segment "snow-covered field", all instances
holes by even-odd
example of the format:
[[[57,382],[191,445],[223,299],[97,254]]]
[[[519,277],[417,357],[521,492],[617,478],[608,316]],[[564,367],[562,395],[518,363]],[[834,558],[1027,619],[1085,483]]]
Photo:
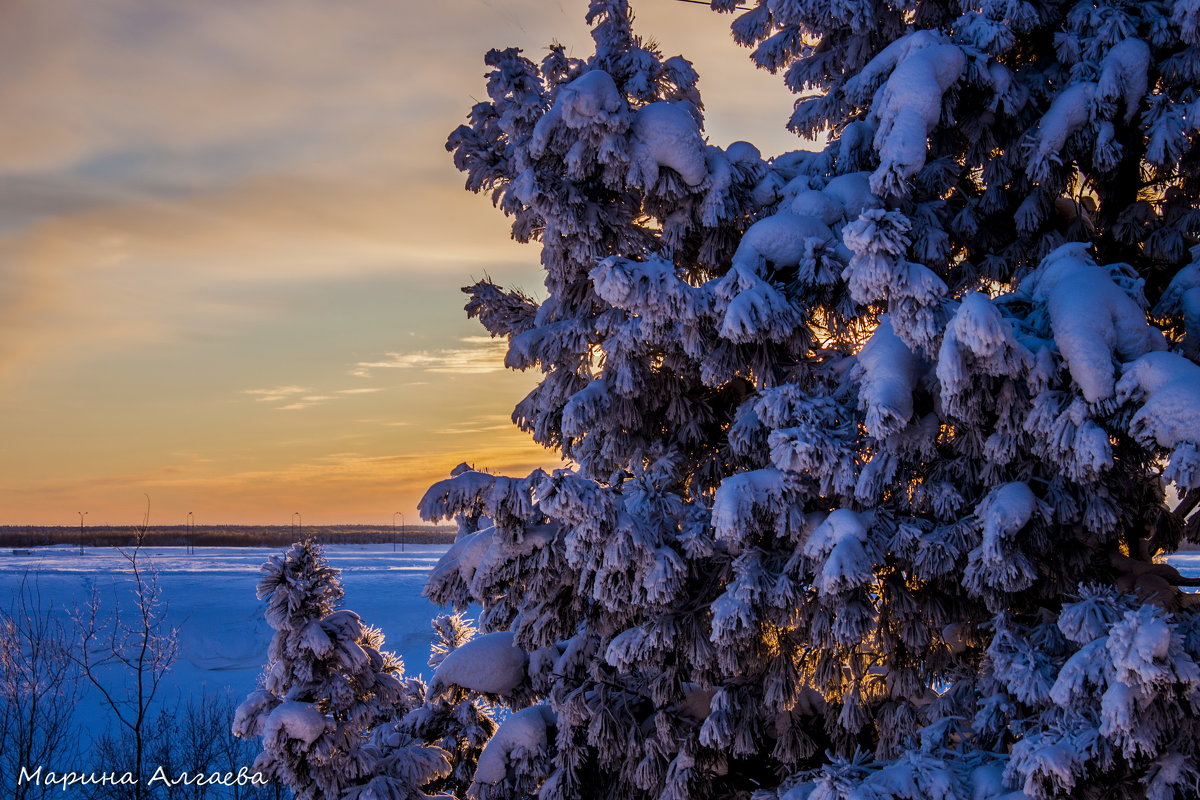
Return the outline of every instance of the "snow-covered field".
[[[1192,551],[1194,552],[1181,553],[1170,557],[1168,561],[1176,567],[1185,577],[1200,577],[1200,551]]]
[[[268,548],[208,548],[189,555],[183,547],[145,549],[144,560],[154,568],[167,605],[167,624],[179,631],[180,656],[165,682],[164,702],[227,690],[238,700],[254,688],[263,663],[271,633],[263,618],[264,604],[255,598],[259,564],[279,550]],[[429,675],[428,657],[431,634],[428,622],[438,610],[420,594],[428,572],[447,547],[440,545],[409,545],[404,552],[393,552],[390,545],[344,545],[325,548],[330,562],[341,570],[346,594],[344,605],[358,612],[367,623],[383,629],[390,649],[403,656],[408,672]],[[24,556],[0,550],[0,604],[7,607],[23,580],[38,591],[41,603],[68,624],[69,609],[84,605],[95,586],[108,610],[118,597],[127,603],[130,581],[127,564],[114,549],[88,549],[81,555],[72,547],[39,548]],[[95,690],[88,690],[77,708],[77,720],[92,733],[104,729],[108,717]],[[1200,576],[1200,552],[1177,555],[1170,560],[1187,576]]]
[[[156,547],[143,550],[143,560],[154,568],[167,606],[167,625],[179,631],[179,657],[163,684],[167,701],[190,693],[230,691],[239,699],[255,688],[272,634],[263,617],[264,604],[255,598],[259,565],[270,555],[283,551],[273,548],[203,548],[190,555],[181,547]],[[338,545],[325,548],[330,563],[341,570],[346,596],[343,602],[369,624],[384,630],[389,648],[403,657],[407,672],[430,674],[427,661],[431,636],[429,621],[437,610],[420,594],[428,571],[447,548],[443,545],[408,545],[404,552],[394,552],[389,545]],[[30,555],[14,555],[11,549],[0,551],[0,607],[7,608],[23,579],[40,594],[41,603],[65,621],[71,608],[83,606],[96,586],[105,608],[111,610],[116,598],[128,603],[130,580],[127,563],[114,548],[86,549],[82,555],[71,546],[33,549]],[[84,719],[101,717],[98,696],[88,692],[77,710]]]
[[[189,555],[184,548],[161,547],[144,550],[144,559],[154,567],[167,605],[167,624],[179,630],[180,655],[166,682],[166,694],[229,690],[239,697],[255,688],[271,633],[263,618],[264,604],[254,597],[259,566],[276,548],[206,548]],[[344,545],[325,548],[331,564],[341,569],[346,595],[344,604],[385,633],[389,648],[403,657],[408,673],[430,674],[426,662],[432,637],[428,622],[437,610],[420,594],[428,571],[447,548],[440,545],[409,545],[404,552],[393,552],[391,545]],[[69,609],[84,604],[95,585],[106,607],[112,609],[115,596],[128,596],[128,565],[114,549],[87,549],[82,556],[72,546],[34,549],[31,555],[11,555],[12,550],[0,552],[0,603],[6,608],[24,576],[40,591],[42,602],[65,620]],[[1175,555],[1171,560],[1185,575],[1200,576],[1200,552]],[[88,696],[83,706],[95,706],[96,698]]]

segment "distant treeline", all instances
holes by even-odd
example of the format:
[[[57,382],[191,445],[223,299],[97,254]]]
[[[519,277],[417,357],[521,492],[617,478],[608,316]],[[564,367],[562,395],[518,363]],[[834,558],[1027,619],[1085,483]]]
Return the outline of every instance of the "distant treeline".
[[[299,527],[286,525],[266,526],[229,525],[185,527],[180,526],[156,526],[147,530],[144,541],[147,546],[246,547],[285,547],[302,538],[314,537],[320,544],[389,544],[394,542],[409,544],[451,544],[455,528],[427,526],[384,527],[364,525],[308,526]],[[0,526],[0,547],[30,547],[63,544],[79,545],[81,541],[79,526]],[[87,526],[82,532],[82,544],[87,547],[131,546],[134,542],[135,530],[128,526]]]

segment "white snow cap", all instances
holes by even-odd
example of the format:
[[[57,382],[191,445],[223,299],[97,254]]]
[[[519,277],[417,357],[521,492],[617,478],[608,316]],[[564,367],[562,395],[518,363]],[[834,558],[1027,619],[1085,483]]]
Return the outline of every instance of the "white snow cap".
[[[536,705],[510,715],[500,725],[480,754],[473,779],[475,783],[494,785],[502,782],[508,773],[510,763],[515,759],[526,759],[546,751],[548,740],[548,728],[556,724],[556,717],[552,709],[545,705]]]
[[[1004,363],[1012,360],[1014,351],[1020,359],[1028,354],[1015,340],[1011,323],[1005,320],[987,296],[977,292],[967,292],[963,297],[960,305],[949,327],[953,330],[957,343],[980,360],[980,366],[990,374],[1011,374],[1011,363]]]
[[[977,292],[967,292],[947,327],[939,348],[936,370],[943,407],[948,413],[961,415],[967,412],[969,407],[962,398],[975,383],[978,374],[1018,376],[1033,362],[1033,354],[1016,340],[1011,322],[1005,319],[997,307],[987,296]]]
[[[1162,317],[1179,314],[1184,317],[1185,329],[1190,337],[1200,335],[1200,244],[1190,250],[1194,261],[1177,272],[1168,285],[1154,311],[1155,315]],[[1191,342],[1192,349],[1200,347],[1197,343]]]
[[[883,438],[902,429],[913,416],[913,391],[919,376],[919,359],[895,334],[888,315],[882,315],[878,326],[857,357],[863,372],[859,393],[860,406],[866,410],[865,424],[868,431],[877,438]]]
[[[1160,331],[1147,324],[1145,314],[1140,305],[1114,282],[1108,270],[1096,265],[1085,243],[1073,242],[1061,246],[1048,254],[1028,281],[1033,301],[1043,303],[1048,312],[1054,339],[1074,379],[1088,402],[1097,403],[1114,397],[1116,361],[1129,362],[1149,352],[1165,349],[1166,343]]]
[[[1028,175],[1036,180],[1044,180],[1048,174],[1048,164],[1060,162],[1059,154],[1069,137],[1092,121],[1094,113],[1095,83],[1085,82],[1069,86],[1057,95],[1038,125],[1036,143],[1027,168]]]
[[[1153,352],[1125,365],[1117,389],[1118,399],[1141,401],[1141,406],[1130,420],[1130,433],[1145,445],[1173,449],[1164,477],[1185,489],[1200,488],[1200,367],[1182,356],[1172,352]]]
[[[778,507],[782,500],[784,489],[784,476],[778,469],[769,468],[740,473],[724,478],[716,493],[713,505],[712,521],[717,539],[736,541],[741,537],[743,521],[759,510]]]
[[[821,595],[833,594],[865,584],[873,578],[872,560],[867,554],[869,517],[843,508],[831,512],[806,540],[803,547],[803,554],[807,557],[821,562],[815,584]]]
[[[806,254],[806,243],[812,238],[830,246],[836,244],[836,239],[827,224],[813,216],[801,216],[790,213],[779,213],[755,222],[744,234],[733,257],[733,263],[757,270],[764,261],[770,261],[777,266],[796,266]]]
[[[1017,481],[1005,484],[992,490],[978,506],[976,513],[982,523],[985,542],[990,538],[1010,537],[1028,523],[1037,507],[1036,498],[1026,483]]]
[[[875,60],[896,58],[897,63],[886,83],[876,97],[871,113],[880,121],[873,141],[880,157],[880,165],[871,178],[872,190],[879,195],[904,193],[906,180],[917,174],[926,162],[928,136],[940,120],[943,95],[958,81],[966,65],[966,56],[957,45],[939,42],[940,38],[928,31],[919,31],[885,49]],[[895,52],[888,52],[898,45],[903,46]]]
[[[1144,402],[1131,421],[1131,429],[1138,438],[1145,441],[1152,440],[1163,448],[1173,448],[1185,442],[1200,444],[1200,366],[1175,353],[1169,352],[1153,352],[1125,365],[1121,379],[1117,387],[1121,399],[1139,398]]]
[[[244,738],[262,735],[262,730],[270,710],[277,706],[279,701],[272,693],[260,689],[249,694],[241,704],[237,707],[232,727],[234,734]]]
[[[698,125],[694,106],[687,101],[671,102],[664,101],[648,104],[635,112],[632,127],[632,161],[645,179],[646,185],[651,186],[657,181],[660,167],[668,167],[679,173],[685,182],[693,186],[703,183],[707,177],[706,148]]]
[[[602,70],[591,70],[560,89],[554,105],[562,120],[568,127],[578,128],[599,120],[607,121],[611,117],[620,116],[626,105],[624,99],[610,75]]]
[[[1037,576],[1035,567],[1021,548],[1017,536],[1043,507],[1025,482],[1012,482],[993,488],[974,510],[981,532],[980,543],[970,551],[963,581],[973,593],[982,594],[995,591],[1004,592],[1020,591],[1032,585]]]
[[[332,721],[326,717],[312,704],[293,701],[285,701],[275,708],[268,717],[263,727],[264,738],[270,740],[282,735],[288,738],[302,741],[309,746],[325,732],[332,728]]]
[[[751,143],[739,140],[732,143],[725,149],[726,156],[731,162],[749,164],[758,164],[761,160],[761,153],[759,149]]]
[[[880,208],[882,204],[878,197],[872,193],[870,185],[870,172],[856,172],[837,176],[829,180],[822,192],[836,199],[844,207],[847,219],[855,219],[866,210]]]
[[[450,684],[480,692],[503,695],[510,693],[526,679],[527,673],[528,655],[515,644],[513,632],[501,631],[476,637],[449,653],[435,671],[429,687],[433,692]]]
[[[458,571],[461,580],[469,586],[480,564],[492,543],[494,526],[490,526],[458,539],[438,562],[430,573],[429,582],[442,581],[449,577],[449,572]]]
[[[802,189],[796,193],[790,204],[790,213],[803,217],[812,217],[817,219],[827,226],[832,226],[845,219],[846,209],[831,193],[812,189]]]
[[[1112,47],[1103,59],[1097,86],[1099,96],[1107,100],[1124,100],[1124,122],[1129,123],[1136,113],[1139,104],[1148,87],[1148,72],[1151,61],[1150,47],[1142,40],[1135,38],[1126,38]]]

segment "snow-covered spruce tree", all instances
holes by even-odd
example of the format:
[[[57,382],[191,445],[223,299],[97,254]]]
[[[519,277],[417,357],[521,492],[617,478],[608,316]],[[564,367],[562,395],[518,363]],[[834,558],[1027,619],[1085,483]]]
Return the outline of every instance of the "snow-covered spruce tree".
[[[363,624],[356,612],[337,608],[343,596],[338,570],[329,565],[317,543],[310,539],[293,545],[283,556],[272,556],[262,565],[257,597],[267,601],[266,621],[274,630],[261,689],[249,695],[236,711],[233,732],[240,737],[262,737],[262,750],[253,769],[291,789],[298,800],[416,800],[430,797],[421,788],[451,772],[446,752],[396,730],[398,718],[424,700],[421,682],[404,678],[402,661],[383,649],[382,633]]]
[[[626,1],[592,0],[595,55],[577,61],[554,46],[539,66],[512,49],[489,53],[488,97],[448,141],[472,191],[490,191],[521,241],[539,240],[547,295],[541,302],[486,282],[469,287],[468,313],[509,342],[508,366],[543,371],[542,382],[514,411],[515,423],[577,466],[515,479],[460,468],[422,500],[427,519],[463,517],[462,532],[426,587],[434,601],[481,605],[483,634],[459,648],[434,680],[492,692],[515,710],[482,753],[475,796],[686,798],[1172,798],[1200,793],[1200,617],[1177,572],[1152,557],[1199,536],[1200,384],[1200,6],[1194,1],[1080,3],[760,0],[733,22],[734,37],[800,94],[790,126],[804,136],[829,131],[825,149],[764,159],[750,144],[706,145],[694,71],[633,35]]]
[[[464,797],[474,778],[477,763],[482,749],[496,731],[496,724],[489,705],[479,693],[444,681],[425,695],[425,702],[405,715],[397,727],[419,741],[427,741],[449,753],[454,771],[430,785],[431,789],[446,791],[456,797]],[[476,633],[474,625],[459,614],[443,614],[434,618],[432,624],[435,634],[429,664],[436,669],[458,648],[472,639]]]

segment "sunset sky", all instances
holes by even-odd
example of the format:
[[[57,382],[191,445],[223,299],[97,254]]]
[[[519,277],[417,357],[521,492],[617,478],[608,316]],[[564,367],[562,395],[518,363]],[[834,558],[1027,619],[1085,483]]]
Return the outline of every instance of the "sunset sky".
[[[462,460],[511,474],[558,462],[513,428],[508,415],[536,378],[503,370],[503,347],[464,316],[459,288],[484,275],[542,296],[536,249],[509,242],[507,223],[485,198],[468,195],[443,146],[447,134],[483,94],[483,54],[489,47],[518,45],[536,58],[553,38],[586,56],[585,0],[471,0],[419,3],[397,0],[6,0],[0,10],[0,284],[0,524],[77,524],[82,510],[91,526],[139,521],[148,494],[153,525],[181,524],[190,510],[198,523],[287,524],[296,510],[307,524],[390,523],[395,510],[416,522],[415,504],[426,487]],[[692,60],[700,70],[710,138],[717,145],[748,137],[770,155],[802,145],[782,128],[792,103],[779,78],[755,70],[727,33],[730,19],[676,0],[645,0],[637,5],[640,32]]]

